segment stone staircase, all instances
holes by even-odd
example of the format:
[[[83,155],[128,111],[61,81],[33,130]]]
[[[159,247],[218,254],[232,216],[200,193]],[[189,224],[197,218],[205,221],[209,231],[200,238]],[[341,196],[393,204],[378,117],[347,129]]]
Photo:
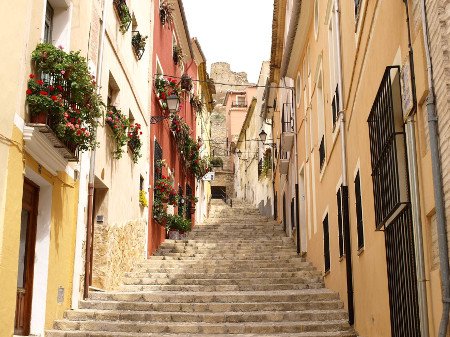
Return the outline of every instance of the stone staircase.
[[[234,202],[232,209],[221,201],[212,200],[210,219],[203,225],[198,225],[190,234],[188,240],[166,240],[151,259],[137,264],[133,270],[125,275],[124,283],[119,291],[105,292],[91,292],[89,300],[80,302],[80,309],[65,312],[65,319],[54,322],[54,329],[46,332],[48,337],[117,337],[134,336],[138,337],[167,336],[232,336],[239,337],[261,336],[270,337],[355,337],[354,331],[349,327],[343,305],[337,294],[324,288],[321,274],[303,258],[297,256],[295,246],[291,239],[286,237],[278,224],[259,215],[257,210],[241,202]]]

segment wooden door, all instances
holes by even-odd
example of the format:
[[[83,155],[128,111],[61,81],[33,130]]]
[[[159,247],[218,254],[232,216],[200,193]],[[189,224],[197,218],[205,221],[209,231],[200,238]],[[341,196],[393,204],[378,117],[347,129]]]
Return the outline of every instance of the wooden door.
[[[35,252],[38,205],[39,187],[27,179],[24,181],[22,205],[20,241],[18,266],[17,293],[15,323],[15,335],[29,335],[30,329],[31,314],[33,287],[34,261]]]

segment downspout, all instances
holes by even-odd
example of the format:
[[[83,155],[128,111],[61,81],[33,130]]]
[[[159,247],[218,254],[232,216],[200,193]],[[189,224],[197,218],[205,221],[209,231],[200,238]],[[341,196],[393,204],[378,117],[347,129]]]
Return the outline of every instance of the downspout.
[[[345,126],[344,106],[342,90],[342,71],[341,48],[340,19],[339,1],[335,0],[336,22],[335,29],[338,35],[337,44],[338,54],[337,52],[338,64],[338,88],[339,96],[341,97],[339,107],[339,125],[341,144],[342,181],[341,205],[342,209],[342,216],[344,236],[344,247],[346,263],[347,304],[349,317],[348,321],[350,325],[354,325],[354,303],[353,282],[352,259],[351,241],[350,232],[349,205],[349,197],[347,175],[347,162],[346,149]]]
[[[88,298],[89,292],[89,287],[91,275],[91,257],[92,253],[91,250],[93,235],[93,214],[94,192],[95,164],[96,152],[96,147],[91,151],[90,164],[88,188],[87,220],[85,255],[85,267],[84,288],[83,297],[84,299]],[[97,92],[99,95],[101,90],[102,70],[103,57],[105,34],[106,36],[106,26],[107,10],[106,8],[107,0],[103,0],[103,8],[100,40],[99,42],[100,46],[98,54],[96,74],[97,86]],[[95,130],[95,138],[97,134]]]
[[[418,298],[418,302],[420,323],[421,337],[429,337],[429,332],[428,307],[427,300],[426,281],[424,255],[423,242],[422,225],[420,207],[420,191],[418,181],[418,168],[416,154],[415,124],[414,119],[414,115],[417,110],[417,98],[416,90],[413,51],[411,40],[410,21],[408,5],[408,1],[404,0],[407,19],[408,45],[409,51],[409,58],[411,73],[411,81],[413,100],[413,108],[412,112],[406,121],[406,131],[407,157],[409,176],[413,228],[415,259],[416,257],[416,271]]]
[[[442,176],[442,170],[439,149],[438,118],[436,110],[434,81],[433,78],[433,66],[431,58],[426,6],[425,0],[421,0],[421,11],[425,52],[426,56],[428,87],[427,108],[432,169],[433,182],[435,202],[436,218],[438,240],[442,291],[443,310],[438,335],[440,337],[445,337],[448,327],[450,303],[449,266],[448,243],[447,239],[446,226],[445,209]]]

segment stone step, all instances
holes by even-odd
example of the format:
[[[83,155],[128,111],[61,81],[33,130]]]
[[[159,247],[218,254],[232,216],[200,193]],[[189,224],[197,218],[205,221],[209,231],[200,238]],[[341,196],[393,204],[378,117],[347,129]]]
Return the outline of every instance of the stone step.
[[[322,277],[311,277],[279,278],[247,278],[241,279],[235,278],[217,279],[213,278],[195,279],[172,278],[168,277],[162,278],[124,278],[124,285],[201,285],[236,285],[269,284],[300,284],[319,283],[322,281]]]
[[[189,266],[177,265],[179,266],[164,267],[160,267],[134,268],[133,271],[125,273],[125,277],[146,277],[150,274],[157,273],[163,273],[174,274],[187,271],[188,270],[192,273],[201,273],[207,275],[225,273],[238,273],[242,271],[258,271],[264,273],[286,272],[315,271],[317,270],[312,266],[296,267],[287,266],[283,267],[263,267],[247,268],[237,267],[231,266],[227,268],[226,267],[216,268],[208,267],[210,268],[195,265]]]
[[[173,302],[198,303],[214,302],[221,303],[263,302],[275,301],[276,302],[293,302],[311,300],[322,301],[339,299],[336,293],[323,289],[317,290],[276,291],[272,292],[199,292],[194,294],[190,293],[176,292],[167,293],[163,292],[142,292],[138,293],[126,292],[96,292],[90,293],[90,298],[93,300],[134,301],[143,301],[160,303],[163,302],[175,303]]]
[[[196,334],[200,333],[207,334],[258,334],[308,332],[327,332],[344,331],[349,330],[348,323],[344,320],[310,321],[304,322],[300,321],[294,322],[274,322],[231,323],[220,323],[216,324],[212,323],[197,322],[191,323],[187,322],[183,323],[177,322],[132,322],[124,321],[116,322],[95,320],[79,321],[72,321],[64,320],[54,322],[54,328],[61,330],[76,330],[92,332],[97,331],[125,332],[138,333],[153,333]]]
[[[98,300],[94,301],[90,300],[81,300],[78,306],[82,309],[111,310],[151,311],[167,312],[171,312],[175,311],[180,312],[237,312],[270,311],[290,311],[313,310],[331,310],[342,309],[343,305],[341,301],[337,299],[331,299],[326,301],[312,299],[300,301],[287,301],[257,302],[224,303],[210,302],[199,303],[181,302],[164,302],[160,303],[128,301]]]
[[[228,291],[272,291],[289,290],[312,289],[319,289],[324,287],[324,282],[307,282],[309,283],[285,284],[260,284],[220,285],[175,285],[171,284],[163,285],[137,285],[127,284],[120,286],[120,290],[125,291],[134,291],[132,292],[141,291],[190,291],[195,292],[200,291],[215,291],[219,292]]]
[[[49,330],[46,334],[47,337],[163,337],[180,337],[180,334],[142,333],[112,332],[105,331],[93,332],[73,331]],[[264,334],[264,337],[356,337],[356,333],[349,331],[334,331],[329,332],[304,332],[290,333]],[[184,337],[229,337],[229,334],[183,334]],[[258,337],[262,335],[246,334],[233,334],[233,337]]]
[[[131,321],[154,322],[182,322],[227,323],[254,322],[270,322],[293,321],[313,321],[336,320],[342,320],[346,318],[344,313],[340,310],[309,310],[280,312],[268,311],[243,313],[241,312],[222,312],[218,313],[206,312],[196,312],[192,313],[172,312],[144,311],[129,311],[107,310],[80,309],[66,312],[65,317],[66,320],[79,321],[97,320],[106,321]]]

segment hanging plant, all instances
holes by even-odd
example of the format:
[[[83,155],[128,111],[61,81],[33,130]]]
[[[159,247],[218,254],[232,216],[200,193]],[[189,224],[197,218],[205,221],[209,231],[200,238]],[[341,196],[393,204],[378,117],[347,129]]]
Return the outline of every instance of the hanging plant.
[[[161,23],[164,27],[167,23],[169,28],[173,25],[173,13],[174,9],[172,4],[170,4],[167,0],[163,0],[160,4],[159,12]]]
[[[193,107],[195,111],[199,113],[202,112],[204,104],[201,98],[197,95],[193,94],[190,99],[190,103],[192,107]]]
[[[146,196],[146,192],[144,190],[140,190],[139,193],[139,203],[141,207],[148,207],[148,201]]]
[[[193,86],[192,79],[189,75],[185,73],[181,77],[180,85],[182,90],[189,91],[191,91]]]
[[[174,45],[173,48],[173,60],[176,65],[180,65],[180,67],[182,63],[184,58],[183,52],[181,47],[177,45]]]
[[[130,125],[129,131],[128,134],[128,146],[130,149],[132,154],[132,158],[134,163],[137,163],[140,157],[142,156],[140,150],[141,152],[142,142],[140,136],[142,135],[141,126],[139,123],[135,123],[134,125]]]
[[[133,31],[132,41],[132,45],[136,56],[139,60],[141,59],[145,50],[146,42],[148,36],[142,36],[139,31]]]
[[[113,0],[114,7],[118,16],[120,21],[120,25],[119,29],[123,35],[128,30],[131,23],[132,19],[130,12],[125,0]]]
[[[127,130],[130,124],[128,118],[123,114],[122,114],[120,110],[113,106],[112,105],[107,112],[106,122],[112,130],[112,137],[115,143],[115,150],[113,151],[113,155],[115,159],[121,159],[123,151],[123,147],[127,144],[128,139],[127,134]]]
[[[167,97],[174,94],[180,97],[181,91],[180,87],[175,79],[169,78],[167,79],[161,76],[155,78],[155,89],[158,100],[160,105],[163,110],[167,110]]]

